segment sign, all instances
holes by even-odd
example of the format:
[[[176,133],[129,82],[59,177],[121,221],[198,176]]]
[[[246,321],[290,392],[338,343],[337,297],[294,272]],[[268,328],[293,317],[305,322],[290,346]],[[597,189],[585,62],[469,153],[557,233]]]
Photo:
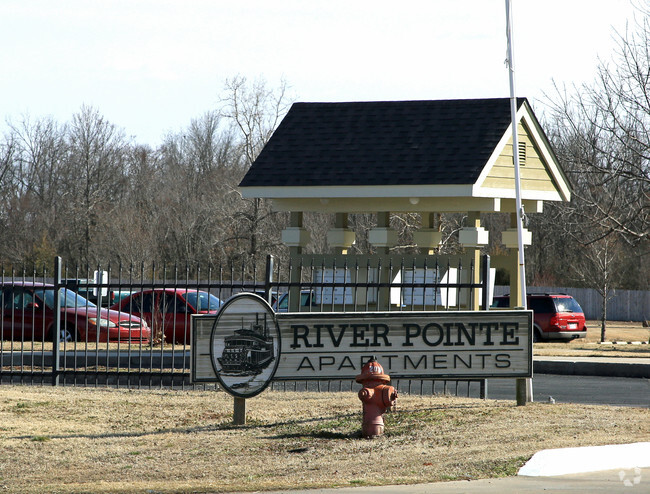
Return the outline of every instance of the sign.
[[[344,269],[337,269],[339,270],[318,268],[314,270],[314,277],[316,284],[327,283],[334,283],[340,285],[345,283],[351,286],[346,290],[343,286],[321,288],[314,291],[314,302],[318,305],[347,304],[351,306],[354,302],[350,270]]]
[[[392,379],[428,378],[435,379],[505,378],[532,377],[532,311],[491,310],[487,311],[397,312],[303,313],[266,313],[268,318],[273,318],[278,334],[279,351],[273,380],[289,380],[353,379],[371,357],[375,356]],[[216,316],[193,316],[192,379],[196,382],[214,380],[222,371],[215,364],[213,371],[206,361],[207,331]],[[230,325],[231,332],[238,326],[233,321]],[[214,346],[213,353],[219,353],[219,349]],[[214,327],[221,327],[220,323],[215,322]]]
[[[218,312],[211,331],[209,348],[212,366],[222,387],[232,395],[246,398],[257,395],[269,385],[276,371],[281,345],[281,339],[272,308],[264,299],[254,294],[242,293],[230,298]]]
[[[374,355],[392,378],[451,378],[532,377],[532,311],[484,311],[462,312],[442,312],[336,313],[289,313],[276,315],[283,342],[276,379],[352,379]]]
[[[426,305],[433,306],[452,307],[457,305],[457,300],[458,288],[436,288],[410,287],[407,286],[402,289],[402,304],[407,306],[412,305]],[[457,278],[458,268],[449,268],[440,281],[435,269],[426,270],[419,268],[415,269],[404,269],[403,273],[404,283],[409,284],[409,283],[448,284],[454,285],[458,282]]]

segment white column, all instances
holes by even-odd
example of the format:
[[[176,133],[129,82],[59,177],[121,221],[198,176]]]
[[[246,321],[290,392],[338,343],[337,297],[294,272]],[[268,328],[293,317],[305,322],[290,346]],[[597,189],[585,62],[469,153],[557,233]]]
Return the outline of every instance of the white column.
[[[390,248],[395,246],[397,244],[398,238],[397,232],[389,227],[390,212],[381,212],[376,214],[378,219],[377,226],[369,231],[368,238],[369,242],[378,249],[381,253],[388,254]]]

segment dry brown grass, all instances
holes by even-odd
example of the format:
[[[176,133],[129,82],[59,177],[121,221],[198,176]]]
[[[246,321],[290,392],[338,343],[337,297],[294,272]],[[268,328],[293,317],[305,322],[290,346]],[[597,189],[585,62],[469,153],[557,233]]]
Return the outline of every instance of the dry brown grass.
[[[608,321],[606,325],[606,337],[607,341],[643,341],[648,342],[650,339],[650,327],[643,327],[642,322]],[[600,342],[601,330],[601,325],[600,321],[591,320],[587,321],[588,333],[585,341],[595,343]]]
[[[184,492],[222,492],[380,484],[400,484],[512,475],[534,452],[547,448],[650,441],[650,410],[599,406],[533,404],[517,408],[513,402],[485,401],[447,397],[400,396],[396,412],[386,415],[387,431],[385,437],[370,441],[359,438],[361,404],[354,393],[295,393],[267,392],[249,401],[249,426],[231,427],[232,398],[224,393],[203,391],[152,391],[4,386],[0,388],[0,490],[16,493],[69,492],[179,493]]]

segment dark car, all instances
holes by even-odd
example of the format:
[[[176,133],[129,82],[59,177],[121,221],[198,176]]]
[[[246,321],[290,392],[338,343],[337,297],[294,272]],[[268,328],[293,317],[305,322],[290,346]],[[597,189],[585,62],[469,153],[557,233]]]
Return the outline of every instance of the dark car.
[[[69,289],[82,296],[94,304],[107,307],[117,302],[115,299],[115,293],[113,290],[109,290],[106,286],[98,286],[99,282],[92,279],[78,278],[68,278],[62,280],[62,283]]]
[[[313,292],[309,290],[301,290],[300,295],[300,304],[299,311],[307,311],[316,310],[312,308],[317,307],[317,305],[315,302],[315,297]],[[289,293],[284,293],[273,305],[273,309],[277,312],[287,312],[289,304]]]
[[[557,340],[570,341],[574,339],[586,337],[587,329],[583,310],[579,304],[572,296],[564,294],[536,294],[532,293],[527,295],[527,308],[534,311],[534,326],[533,341],[544,341]],[[492,308],[507,308],[511,305],[509,295],[494,297]]]
[[[60,325],[61,341],[74,341],[111,342],[150,343],[150,330],[146,323],[137,317],[121,312],[105,309],[100,309],[80,295],[69,289],[63,288],[59,293],[61,310]],[[25,341],[54,340],[56,335],[55,330],[55,301],[55,286],[38,282],[6,281],[0,285],[2,291],[0,296],[3,313],[2,340]]]
[[[191,314],[215,314],[222,304],[221,300],[208,292],[194,289],[162,288],[141,291],[134,293],[112,306],[112,309],[126,312],[144,319],[150,327],[155,340],[164,336],[166,342],[190,343]]]

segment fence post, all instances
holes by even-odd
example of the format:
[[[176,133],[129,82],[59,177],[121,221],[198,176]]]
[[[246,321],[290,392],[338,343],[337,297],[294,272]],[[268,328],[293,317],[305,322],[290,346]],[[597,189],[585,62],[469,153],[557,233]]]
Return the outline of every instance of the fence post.
[[[58,386],[60,377],[60,348],[61,314],[61,303],[60,292],[62,284],[62,259],[60,256],[56,256],[54,260],[54,296],[55,294],[54,307],[55,318],[54,325],[52,360],[52,386]]]
[[[483,310],[489,310],[490,298],[489,294],[491,284],[490,275],[490,256],[486,254],[483,256],[482,271],[483,288],[482,293],[482,302]]]
[[[273,305],[272,294],[273,273],[274,267],[274,257],[269,254],[266,259],[266,263],[265,284],[264,292],[265,298],[270,305]]]
[[[480,380],[480,398],[485,400],[487,399],[488,389],[488,381],[487,379],[484,379]]]

